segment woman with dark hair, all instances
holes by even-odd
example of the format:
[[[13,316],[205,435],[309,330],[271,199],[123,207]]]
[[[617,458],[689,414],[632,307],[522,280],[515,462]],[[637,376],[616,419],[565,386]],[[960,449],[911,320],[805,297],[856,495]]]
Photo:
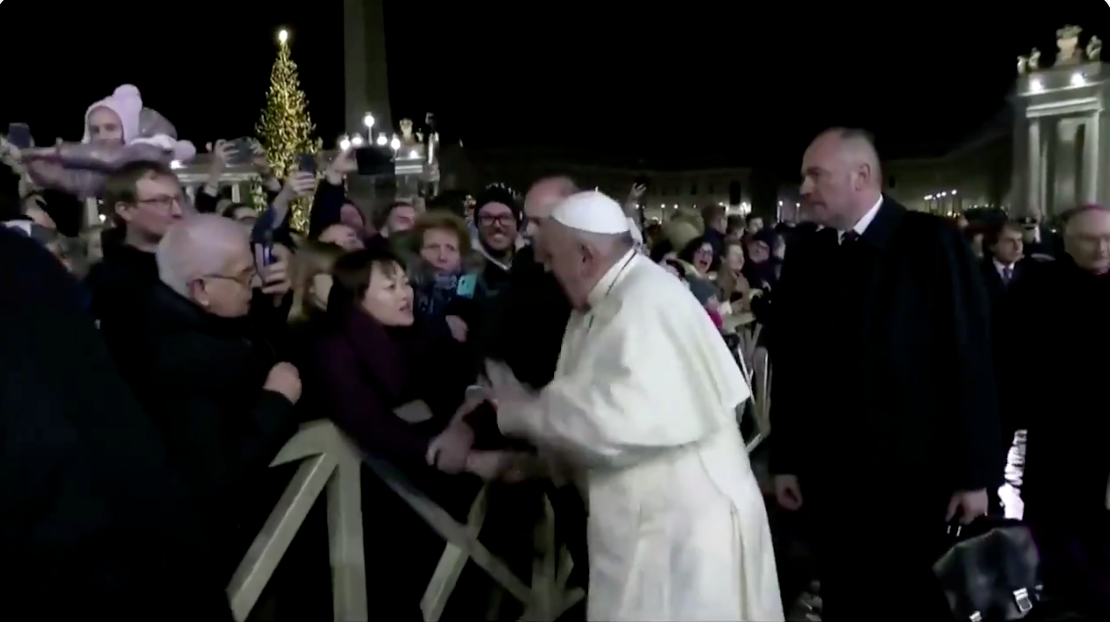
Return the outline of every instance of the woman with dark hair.
[[[344,255],[335,262],[326,313],[327,331],[315,346],[315,375],[321,380],[323,405],[331,419],[367,453],[396,467],[421,490],[458,519],[464,520],[473,498],[481,486],[480,478],[465,475],[473,431],[455,417],[472,379],[465,375],[466,365],[459,363],[462,345],[442,333],[429,332],[416,320],[413,291],[401,262],[386,248],[376,246]],[[421,597],[443,548],[443,541],[368,469],[363,470],[363,511],[367,559],[391,559],[389,564],[367,564],[368,582],[376,595],[375,609],[386,618],[417,619]],[[429,466],[429,456],[442,433],[464,441],[456,444],[456,460]]]

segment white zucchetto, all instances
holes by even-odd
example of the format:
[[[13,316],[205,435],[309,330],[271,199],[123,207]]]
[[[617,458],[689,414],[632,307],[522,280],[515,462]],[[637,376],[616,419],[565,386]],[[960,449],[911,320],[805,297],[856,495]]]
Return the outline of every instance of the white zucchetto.
[[[616,235],[630,232],[629,223],[619,203],[599,191],[587,191],[572,195],[561,202],[553,210],[551,218],[570,228],[591,233]]]

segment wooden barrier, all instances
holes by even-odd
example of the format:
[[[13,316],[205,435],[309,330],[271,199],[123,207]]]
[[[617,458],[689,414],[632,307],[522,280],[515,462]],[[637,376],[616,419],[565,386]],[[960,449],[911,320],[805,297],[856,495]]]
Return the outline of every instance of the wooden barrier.
[[[369,620],[361,506],[360,466],[364,463],[446,541],[444,551],[420,604],[425,621],[438,621],[468,560],[472,560],[503,589],[524,604],[523,621],[552,622],[585,597],[584,589],[566,589],[572,563],[568,553],[556,546],[553,507],[546,495],[543,500],[544,513],[534,530],[535,558],[531,580],[527,584],[477,540],[488,509],[488,489],[483,489],[474,501],[466,524],[460,524],[416,487],[392,465],[380,459],[364,456],[329,421],[307,423],[283,448],[271,466],[303,461],[236,571],[227,590],[235,620],[243,622],[251,612],[318,496],[327,489],[329,535],[333,584],[333,609],[335,621],[358,622]]]

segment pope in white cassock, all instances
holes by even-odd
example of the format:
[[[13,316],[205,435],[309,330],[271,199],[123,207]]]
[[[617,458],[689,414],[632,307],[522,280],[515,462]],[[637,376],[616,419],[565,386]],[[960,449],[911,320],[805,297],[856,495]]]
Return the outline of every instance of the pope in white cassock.
[[[750,395],[746,382],[704,309],[678,279],[635,251],[628,223],[616,201],[596,191],[573,195],[555,208],[538,241],[551,253],[551,268],[575,308],[566,331],[554,381],[538,394],[531,394],[500,364],[487,367],[503,434],[524,437],[572,465],[588,499],[589,621],[771,621],[784,619],[766,510],[735,419],[735,408]]]

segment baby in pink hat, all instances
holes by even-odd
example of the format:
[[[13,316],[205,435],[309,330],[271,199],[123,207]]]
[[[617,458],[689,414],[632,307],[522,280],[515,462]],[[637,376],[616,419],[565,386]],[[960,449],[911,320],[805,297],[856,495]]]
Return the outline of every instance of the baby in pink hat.
[[[117,88],[112,95],[91,105],[86,113],[84,136],[81,143],[59,143],[53,147],[21,151],[20,158],[32,180],[37,186],[65,191],[80,198],[99,197],[107,174],[128,163],[144,161],[169,163],[173,161],[189,161],[196,155],[195,147],[187,141],[178,140],[176,130],[172,124],[156,111],[144,107],[139,90],[134,85],[124,85]]]

